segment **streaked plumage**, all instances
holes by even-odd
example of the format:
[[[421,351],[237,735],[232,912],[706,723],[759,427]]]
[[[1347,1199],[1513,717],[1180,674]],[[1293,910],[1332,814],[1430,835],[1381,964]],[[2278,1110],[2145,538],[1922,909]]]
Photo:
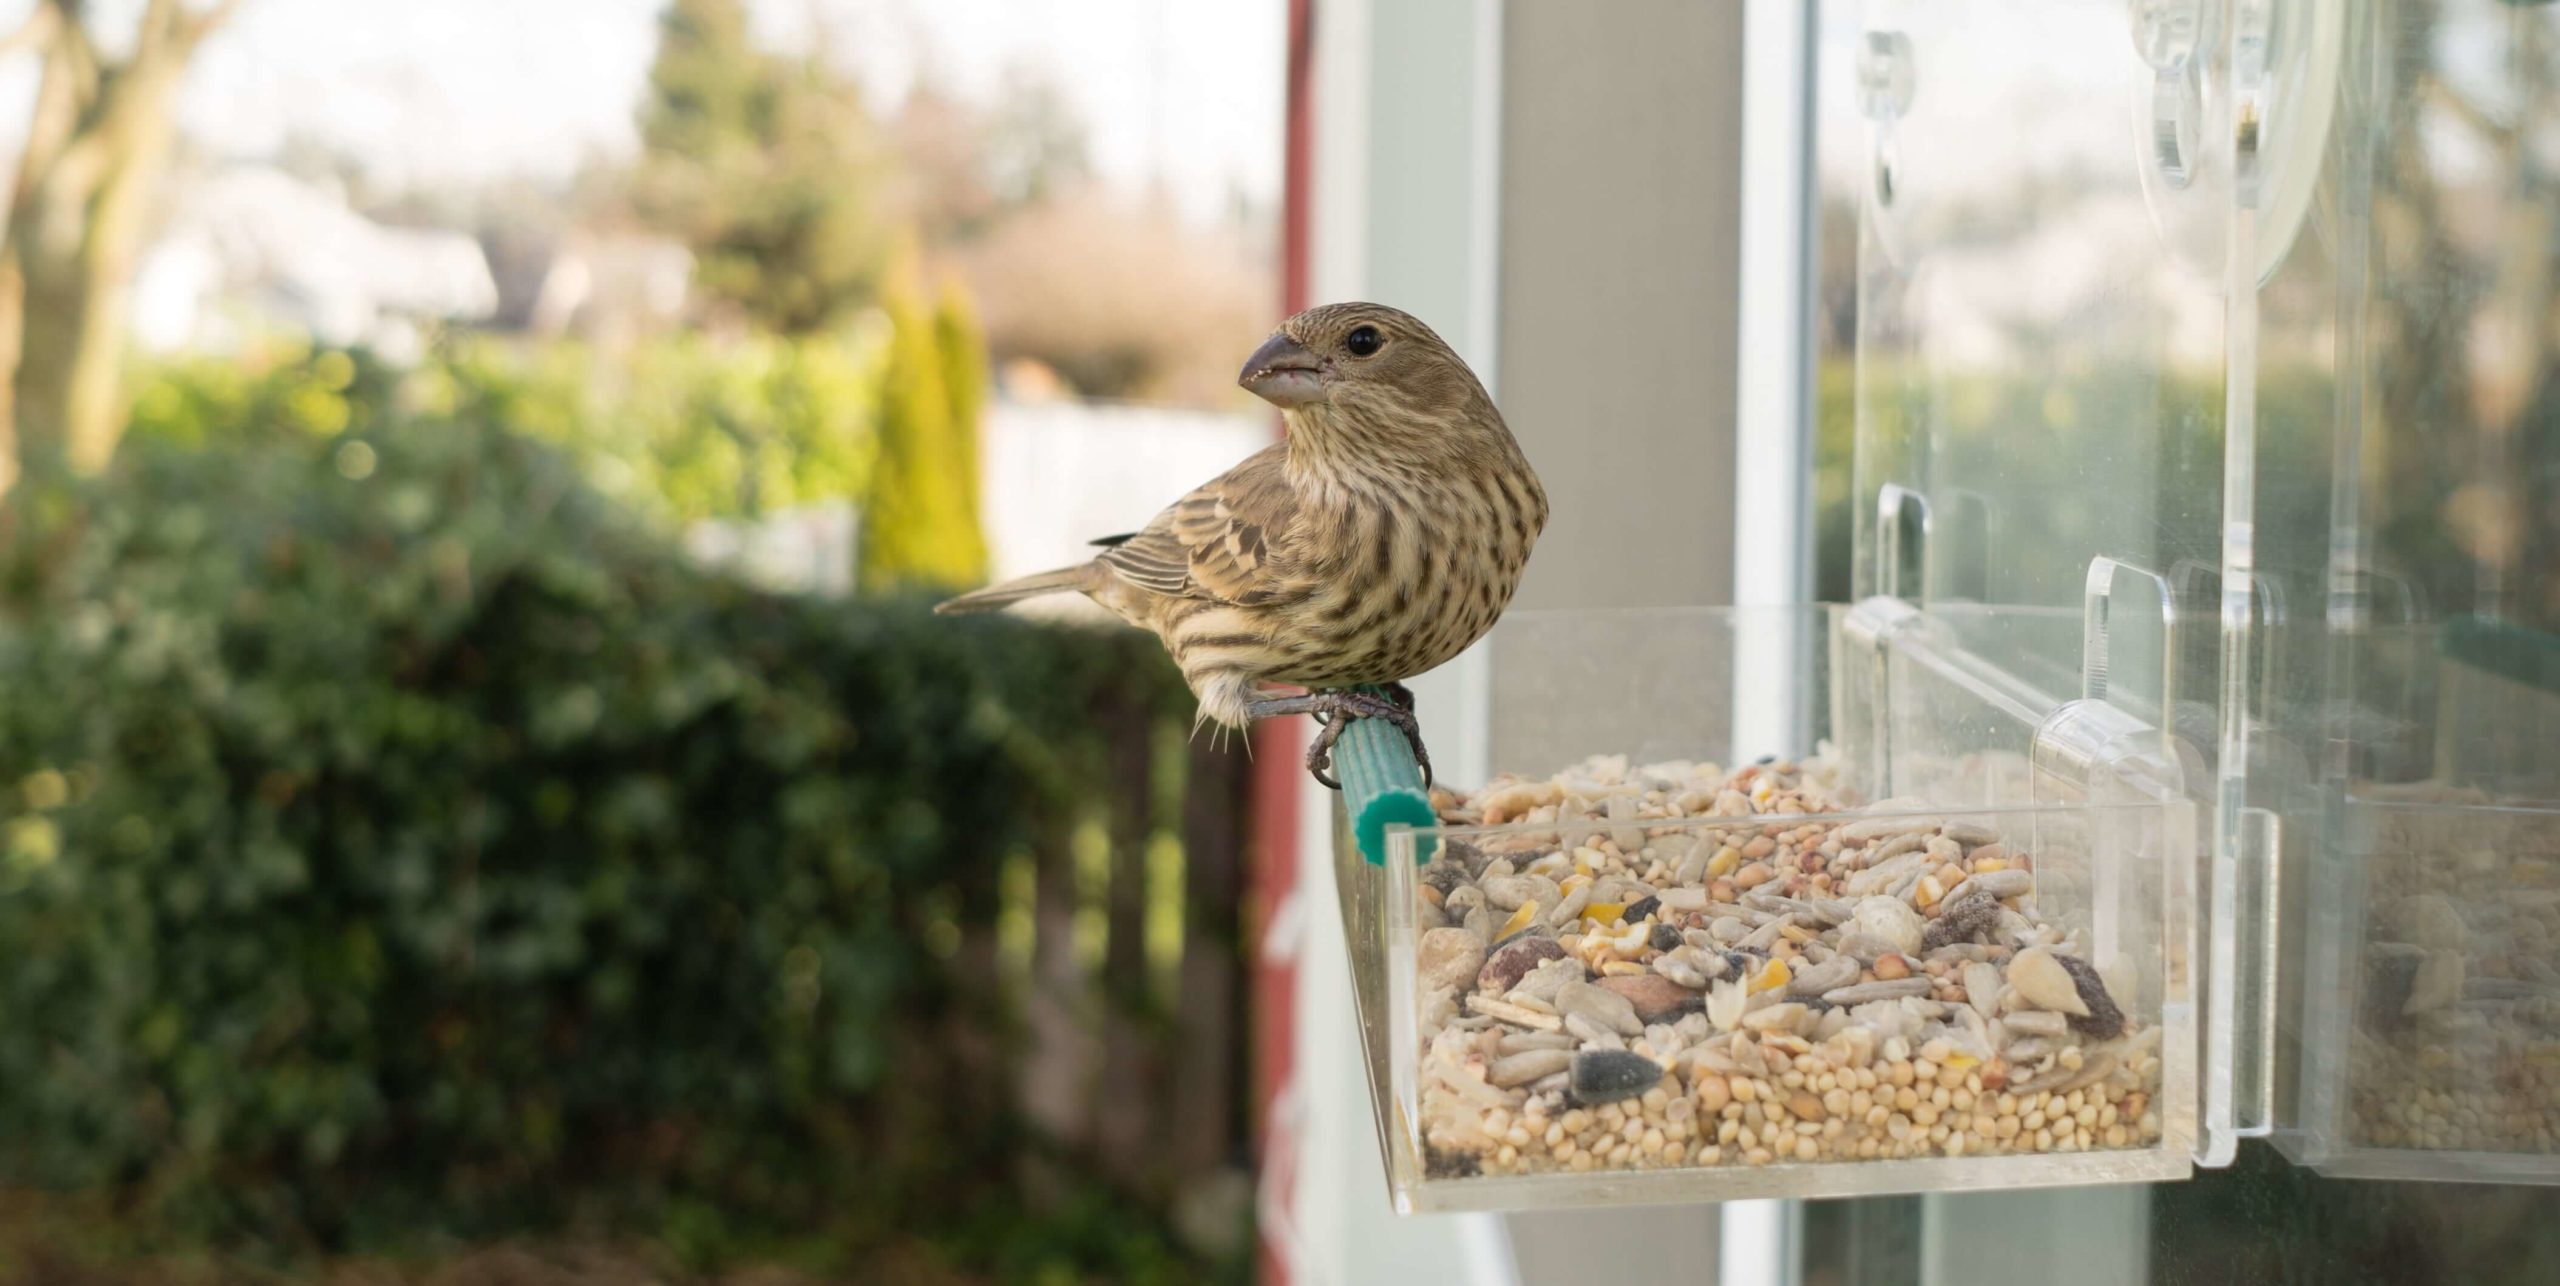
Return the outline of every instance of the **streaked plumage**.
[[[1353,303],[1314,308],[1288,319],[1248,364],[1239,382],[1284,408],[1288,437],[1185,496],[1137,532],[1095,542],[1103,551],[1088,562],[981,590],[943,603],[942,611],[986,610],[1047,593],[1078,591],[1163,639],[1210,721],[1240,727],[1252,717],[1264,683],[1327,689],[1394,683],[1441,665],[1484,634],[1509,602],[1549,511],[1540,483],[1491,400],[1460,358],[1417,318],[1377,304]]]

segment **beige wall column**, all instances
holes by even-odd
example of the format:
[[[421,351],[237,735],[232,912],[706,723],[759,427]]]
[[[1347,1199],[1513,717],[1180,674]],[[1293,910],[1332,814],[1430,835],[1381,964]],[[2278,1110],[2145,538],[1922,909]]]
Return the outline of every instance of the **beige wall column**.
[[[1559,505],[1514,603],[1517,608],[1724,604],[1733,601],[1734,414],[1744,6],[1691,0],[1611,0],[1605,3],[1507,5],[1503,38],[1498,345],[1503,409]]]

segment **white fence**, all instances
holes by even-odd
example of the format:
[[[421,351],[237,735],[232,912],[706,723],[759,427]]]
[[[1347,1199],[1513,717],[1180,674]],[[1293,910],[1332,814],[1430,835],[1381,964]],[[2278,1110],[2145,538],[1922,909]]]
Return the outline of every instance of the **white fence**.
[[[1266,414],[1181,411],[1103,403],[997,403],[989,407],[981,447],[981,501],[995,580],[1059,567],[1092,556],[1092,539],[1136,530],[1174,500],[1272,441],[1275,428]],[[701,561],[731,568],[777,589],[840,594],[851,587],[858,522],[852,506],[838,503],[772,516],[759,522],[700,522],[687,532],[687,546]],[[1083,599],[1067,598],[1047,604],[1047,610],[1081,612]]]

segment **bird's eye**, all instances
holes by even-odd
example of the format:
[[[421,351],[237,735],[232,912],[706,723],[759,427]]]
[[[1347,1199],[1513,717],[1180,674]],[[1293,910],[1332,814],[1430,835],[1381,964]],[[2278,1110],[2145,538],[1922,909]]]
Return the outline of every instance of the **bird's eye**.
[[[1357,357],[1366,357],[1374,354],[1382,348],[1385,341],[1380,331],[1373,326],[1363,325],[1352,330],[1344,341],[1350,353]]]

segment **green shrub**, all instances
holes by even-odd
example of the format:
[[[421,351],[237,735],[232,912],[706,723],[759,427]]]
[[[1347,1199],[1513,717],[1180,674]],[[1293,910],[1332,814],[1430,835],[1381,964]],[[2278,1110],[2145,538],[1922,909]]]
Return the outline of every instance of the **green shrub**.
[[[953,472],[965,482],[956,498],[967,528],[980,533],[976,580],[986,575],[981,496],[979,488],[986,404],[991,382],[986,338],[970,293],[958,280],[946,282],[935,314],[935,335],[952,429]]]
[[[978,517],[976,393],[974,387],[953,394],[947,372],[968,378],[978,372],[952,366],[945,352],[951,341],[968,342],[962,323],[945,325],[908,273],[888,293],[885,300],[892,336],[882,395],[876,474],[867,492],[858,551],[860,584],[867,590],[890,591],[906,588],[949,590],[979,585],[986,579],[988,556]]]
[[[932,1023],[1002,1021],[950,921],[991,916],[1000,859],[1066,827],[1107,788],[1093,711],[1118,703],[1179,730],[1188,702],[1146,638],[930,618],[919,604],[773,598],[688,567],[553,450],[465,419],[426,418],[334,438],[301,433],[198,451],[137,435],[112,476],[0,552],[0,1135],[0,1181],[110,1191],[148,1227],[359,1248],[563,1225],[638,1228],[711,1253],[771,1230],[825,1228],[853,1239],[976,1225],[1032,1235],[1004,1185],[1022,1138],[1008,1105],[973,1098]],[[1135,1214],[1105,1219],[1123,1262],[1181,1263]]]
[[[476,335],[450,338],[413,371],[395,371],[361,352],[284,348],[237,358],[180,358],[159,363],[138,374],[130,438],[188,446],[328,437],[418,415],[499,424],[564,450],[588,480],[626,507],[663,522],[754,516],[817,502],[857,498],[870,478],[888,336],[881,324],[798,338],[675,336],[609,352],[574,343],[525,344]]]
[[[137,378],[127,436],[133,439],[190,446],[257,440],[328,438],[373,427],[392,409],[399,376],[362,352],[286,346],[250,354],[245,360],[191,355],[160,360]]]
[[[750,517],[818,502],[856,498],[870,481],[887,347],[885,329],[875,325],[836,334],[787,339],[765,335],[714,341],[690,335],[651,342],[631,352],[600,353],[575,344],[513,347],[486,340],[458,346],[420,380],[422,407],[509,425],[572,451],[607,492],[625,503],[675,520]]]

